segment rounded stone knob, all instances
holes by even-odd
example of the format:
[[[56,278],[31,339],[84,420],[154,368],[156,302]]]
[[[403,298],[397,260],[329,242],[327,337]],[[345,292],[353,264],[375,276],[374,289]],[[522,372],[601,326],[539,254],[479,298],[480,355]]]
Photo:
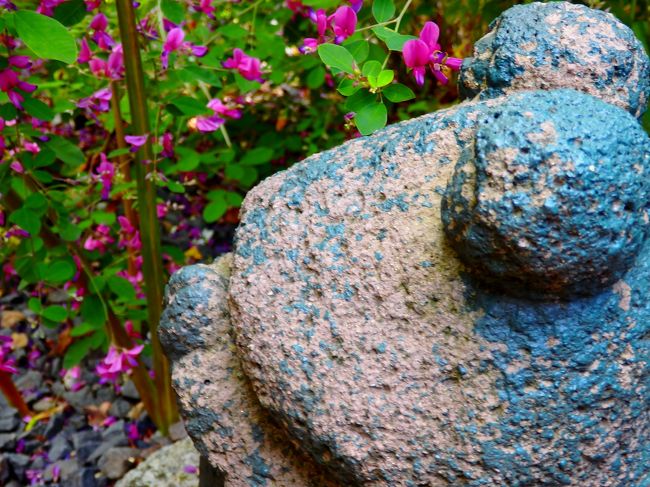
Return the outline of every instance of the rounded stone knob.
[[[492,109],[480,120],[474,147],[469,149],[457,165],[442,202],[442,217],[448,239],[470,271],[482,280],[520,295],[538,298],[592,294],[619,279],[633,263],[648,232],[650,196],[650,141],[636,119],[623,110],[593,97],[571,90],[525,92],[509,97],[504,103]]]

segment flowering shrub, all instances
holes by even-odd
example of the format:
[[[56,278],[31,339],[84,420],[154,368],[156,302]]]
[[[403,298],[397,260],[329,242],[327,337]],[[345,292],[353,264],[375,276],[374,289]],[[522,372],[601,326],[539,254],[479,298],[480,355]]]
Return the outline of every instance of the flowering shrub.
[[[171,0],[105,3],[100,0],[41,0],[39,4],[3,2],[1,14],[0,99],[0,289],[21,289],[30,294],[29,307],[45,327],[59,328],[65,348],[64,367],[71,370],[92,350],[104,357],[96,371],[103,381],[118,385],[124,374],[131,375],[153,419],[163,430],[175,417],[166,364],[155,335],[164,279],[179,267],[227,251],[238,208],[247,189],[265,177],[313,153],[382,128],[387,123],[430,111],[453,102],[457,98],[453,77],[480,31],[511,2],[487,0],[431,3],[417,0],[302,0],[271,1]],[[610,5],[635,28],[640,38],[648,39],[646,18],[623,2]],[[8,376],[14,371],[9,344],[0,348],[0,372]],[[50,304],[47,295],[56,288],[68,294],[66,303]]]

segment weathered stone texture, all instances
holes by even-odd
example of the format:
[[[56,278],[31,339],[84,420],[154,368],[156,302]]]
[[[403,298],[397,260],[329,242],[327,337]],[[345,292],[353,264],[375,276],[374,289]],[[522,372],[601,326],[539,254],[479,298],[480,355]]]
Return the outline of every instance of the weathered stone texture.
[[[312,157],[262,182],[246,196],[233,254],[210,266],[191,266],[172,276],[160,336],[173,361],[173,377],[189,432],[201,452],[226,474],[227,486],[502,486],[647,487],[650,480],[650,302],[650,248],[648,244],[648,138],[621,106],[638,116],[647,90],[647,58],[637,47],[610,77],[611,58],[602,57],[615,46],[633,44],[630,34],[613,23],[611,16],[562,3],[521,5],[503,14],[492,35],[504,46],[527,42],[522,30],[505,28],[517,19],[543,19],[551,27],[536,29],[538,46],[558,45],[556,66],[566,77],[549,81],[541,62],[520,65],[507,83],[475,85],[487,96],[389,128]],[[589,93],[605,79],[621,89],[601,91],[606,103],[574,90],[511,92],[523,88],[571,87]],[[595,42],[593,51],[583,51],[580,37],[572,50],[563,39],[571,25]],[[486,80],[501,79],[508,62],[485,63]],[[594,59],[605,65],[582,72],[563,62]],[[476,59],[463,68],[480,72]]]
[[[590,94],[623,108],[639,118],[645,111],[650,91],[650,63],[641,43],[630,29],[609,13],[565,2],[549,2],[514,6],[506,11],[491,24],[489,33],[474,44],[474,57],[464,60],[459,81],[462,94],[466,97],[493,97],[520,90],[570,88]]]

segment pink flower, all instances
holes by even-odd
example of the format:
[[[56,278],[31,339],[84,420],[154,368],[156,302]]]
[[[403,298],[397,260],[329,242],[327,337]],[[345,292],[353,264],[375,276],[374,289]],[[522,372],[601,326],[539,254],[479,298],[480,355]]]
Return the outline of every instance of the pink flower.
[[[60,374],[62,377],[62,381],[65,387],[74,392],[82,389],[85,385],[85,381],[81,380],[81,370],[80,366],[75,366],[67,370],[63,369]]]
[[[123,49],[121,44],[117,44],[119,45],[114,46],[106,64],[106,73],[109,78],[114,79],[121,79],[124,74],[124,62]]]
[[[403,47],[403,55],[405,63],[408,68],[412,69],[417,83],[420,86],[424,84],[424,79],[426,71],[426,66],[429,62],[430,50],[425,42],[419,39],[406,41]]]
[[[261,73],[261,61],[258,59],[247,55],[240,48],[235,48],[233,51],[233,56],[222,63],[223,67],[230,69],[236,69],[242,77],[250,81],[257,81],[262,82]]]
[[[332,26],[334,33],[336,43],[340,43],[350,36],[355,32],[357,20],[357,16],[355,10],[347,6],[343,6],[338,8],[332,17]]]
[[[41,0],[39,7],[35,10],[39,13],[48,16],[54,15],[54,9],[66,0]]]
[[[91,251],[97,250],[101,253],[104,253],[106,250],[106,246],[114,242],[114,239],[110,235],[110,227],[102,224],[97,226],[95,232],[87,237],[83,245],[84,249]]]
[[[196,121],[197,123],[196,128],[202,132],[211,132],[215,131],[225,123],[225,117],[235,119],[239,119],[241,116],[241,110],[226,107],[219,99],[213,99],[208,102],[207,107],[214,111],[214,115],[207,117],[197,117]]]
[[[128,439],[132,441],[136,441],[140,439],[140,434],[136,423],[131,423],[127,428],[127,435]]]
[[[19,161],[13,161],[12,163],[11,161],[10,168],[12,169],[17,173],[21,174],[24,173],[24,169],[22,165]]]
[[[135,330],[133,324],[131,320],[127,320],[124,325],[128,336],[135,339],[140,339],[141,341],[142,337],[141,334],[137,331]]]
[[[196,10],[205,14],[211,19],[215,18],[213,13],[216,9],[215,8],[211,3],[212,0],[200,0],[199,3],[198,7],[195,7]]]
[[[164,149],[161,152],[161,156],[164,157],[170,158],[174,157],[173,137],[170,132],[165,132],[160,139],[160,143]]]
[[[411,40],[407,41],[403,47],[403,54],[405,63],[408,68],[412,69],[418,85],[423,85],[427,66],[439,82],[443,84],[447,83],[448,79],[442,70],[445,66],[453,70],[459,70],[462,64],[462,59],[450,57],[444,52],[442,52],[438,42],[439,34],[439,28],[434,22],[426,22],[420,34],[419,39]]]
[[[86,9],[87,11],[91,11],[99,8],[101,4],[101,0],[84,0],[84,1],[86,5]]]
[[[197,475],[199,471],[197,467],[193,465],[186,465],[182,468],[185,473]]]
[[[106,31],[108,24],[107,17],[103,14],[99,12],[92,20],[89,27],[95,31],[92,36],[92,40],[97,44],[99,48],[103,50],[107,50],[113,46],[114,42],[112,38]]]
[[[86,98],[80,100],[77,105],[80,108],[86,108],[94,112],[106,112],[110,110],[110,101],[112,97],[112,91],[108,88],[103,88],[94,93],[90,96]]]
[[[9,356],[11,354],[13,341],[11,337],[5,336],[0,336],[0,371],[11,373],[17,373],[17,370],[15,366],[15,360]]]
[[[157,211],[157,216],[158,218],[162,218],[167,214],[168,210],[168,208],[166,204],[160,204],[160,203],[156,205]],[[0,226],[2,225],[2,221],[0,219]]]
[[[140,250],[141,246],[141,242],[140,238],[139,233],[136,229],[126,217],[122,216],[118,216],[118,221],[121,227],[120,234],[120,238],[118,244],[119,248],[127,248],[135,250]]]
[[[7,59],[10,65],[20,69],[25,69],[31,67],[31,62],[29,57],[27,56],[11,56]]]
[[[32,92],[36,89],[35,85],[25,82],[20,80],[17,73],[9,68],[0,71],[0,90],[6,93],[14,106],[22,111],[22,102],[24,98],[21,93],[14,90],[18,89],[28,93]]]
[[[143,135],[128,135],[124,137],[124,141],[132,146],[130,150],[132,152],[136,152],[146,143],[148,138],[148,133]]]
[[[104,153],[101,153],[100,156],[101,161],[96,169],[100,182],[102,186],[101,196],[103,200],[107,200],[109,196],[115,172],[115,167],[108,159]]]
[[[177,51],[186,54],[192,53],[194,55],[198,57],[204,56],[207,52],[207,47],[203,46],[195,45],[188,41],[184,41],[185,34],[180,27],[175,27],[169,31],[167,38],[164,43],[161,56],[162,68],[167,69],[169,61],[169,55],[173,52]]]
[[[140,354],[144,347],[143,345],[137,345],[130,349],[119,349],[111,344],[107,355],[96,367],[96,371],[100,378],[100,384],[111,382],[115,384],[122,374],[128,374],[133,368],[137,366],[137,362],[136,358]]]

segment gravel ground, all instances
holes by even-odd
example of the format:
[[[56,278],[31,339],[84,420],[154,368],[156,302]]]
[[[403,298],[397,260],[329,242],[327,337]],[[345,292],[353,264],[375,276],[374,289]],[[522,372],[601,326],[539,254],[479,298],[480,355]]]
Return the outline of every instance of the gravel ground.
[[[13,336],[18,372],[13,378],[36,417],[43,416],[40,420],[27,422],[12,408],[0,393],[0,485],[11,487],[31,485],[58,485],[66,487],[100,487],[113,485],[129,471],[159,449],[186,436],[182,423],[173,426],[169,440],[158,434],[143,407],[133,383],[128,380],[119,392],[110,384],[101,385],[94,371],[101,354],[89,357],[82,363],[76,378],[62,370],[62,357],[52,353],[61,338],[58,330],[49,329],[37,324],[35,317],[27,308],[27,294],[11,293],[0,298],[0,335]],[[183,465],[185,476],[197,476],[198,460],[196,465]],[[56,292],[50,296],[50,302],[56,302]]]

